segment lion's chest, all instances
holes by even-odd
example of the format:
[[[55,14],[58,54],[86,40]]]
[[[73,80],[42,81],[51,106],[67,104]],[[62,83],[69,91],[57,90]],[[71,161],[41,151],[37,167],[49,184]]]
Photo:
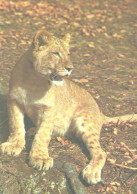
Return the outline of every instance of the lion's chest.
[[[39,100],[34,100],[34,98],[33,97],[33,101],[28,100],[26,104],[25,102],[25,111],[26,113],[34,123],[37,127],[38,126],[42,123],[40,122],[47,122],[46,118],[50,118],[48,122],[50,122],[54,123],[53,128],[53,133],[62,135],[66,132],[70,125],[72,118],[73,113],[70,106],[63,107],[62,104],[60,104],[56,103],[56,99],[53,97],[47,98],[47,96],[46,96]]]
[[[52,122],[54,123],[53,132],[58,133],[63,135],[69,127],[70,124],[72,119],[75,107],[75,103],[71,103],[70,98],[63,97],[66,95],[63,95],[62,90],[60,92],[55,90],[56,86],[52,88],[47,91],[44,90],[44,88],[37,88],[37,90],[31,90],[34,88],[32,88],[28,90],[24,90],[24,89],[20,87],[17,89],[16,87],[16,90],[11,92],[10,96],[12,96],[12,98],[16,99],[23,109],[23,110],[29,117],[34,123],[38,128],[42,122],[47,122],[45,118],[51,117],[50,121],[48,122]],[[57,95],[57,92],[60,94],[62,95]]]
[[[27,106],[26,108],[26,112],[27,114],[34,123],[36,126],[40,126],[42,122],[46,124],[47,120],[45,119],[48,118],[48,122],[54,123],[53,124],[53,133],[56,134],[64,135],[69,127],[72,119],[72,114],[67,114],[67,110],[65,111],[58,110],[57,111],[56,106],[51,108],[52,110],[49,111],[50,108],[45,104],[32,104]]]

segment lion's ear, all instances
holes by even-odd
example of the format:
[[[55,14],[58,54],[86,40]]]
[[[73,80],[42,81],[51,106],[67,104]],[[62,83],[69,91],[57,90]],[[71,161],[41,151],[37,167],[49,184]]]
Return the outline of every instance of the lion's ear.
[[[69,45],[71,36],[70,35],[68,32],[63,38],[63,41],[68,45]]]
[[[34,37],[34,38],[33,42],[34,46],[35,49],[39,49],[40,45],[41,46],[52,44],[51,43],[53,40],[53,35],[50,33],[46,31],[42,30],[41,30],[39,31],[38,31]]]

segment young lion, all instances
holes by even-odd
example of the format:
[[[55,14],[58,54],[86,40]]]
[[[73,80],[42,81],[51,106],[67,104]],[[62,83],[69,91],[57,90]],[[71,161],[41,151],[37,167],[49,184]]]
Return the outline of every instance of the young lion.
[[[26,113],[34,123],[38,131],[34,139],[29,157],[29,164],[39,170],[47,170],[53,166],[53,160],[48,153],[48,145],[50,141],[52,133],[55,132],[58,134],[63,135],[69,130],[69,126],[72,125],[71,130],[84,141],[88,149],[92,159],[83,171],[83,177],[88,183],[92,183],[94,184],[101,181],[101,171],[105,163],[106,155],[102,149],[99,142],[101,128],[104,123],[130,120],[131,121],[137,121],[137,114],[111,118],[107,117],[101,113],[97,104],[88,92],[76,84],[64,77],[71,73],[73,66],[69,58],[69,43],[70,37],[68,34],[62,39],[58,39],[51,34],[45,31],[39,31],[35,36],[32,44],[26,53],[21,58],[15,66],[11,75],[10,84],[10,88],[8,98],[9,124],[10,128],[10,135],[7,142],[1,144],[0,148],[1,152],[10,155],[19,155],[25,145],[24,113]]]

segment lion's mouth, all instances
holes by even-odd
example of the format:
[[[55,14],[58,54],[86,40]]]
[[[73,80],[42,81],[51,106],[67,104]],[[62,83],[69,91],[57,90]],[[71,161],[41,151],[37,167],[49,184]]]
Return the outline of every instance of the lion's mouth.
[[[53,84],[53,81],[55,84],[55,81],[57,85],[58,84],[63,83],[63,78],[65,77],[69,77],[72,71],[72,68],[65,68],[66,72],[65,70],[65,73],[60,71],[61,72],[54,71],[54,72],[50,74],[50,80]]]
[[[59,75],[57,72],[53,72],[55,73],[50,74],[50,77],[51,81],[62,81],[63,76]]]
[[[64,81],[63,78],[64,77],[60,75],[56,72],[55,72],[51,74],[50,75],[50,80],[52,85],[59,86],[63,85]]]

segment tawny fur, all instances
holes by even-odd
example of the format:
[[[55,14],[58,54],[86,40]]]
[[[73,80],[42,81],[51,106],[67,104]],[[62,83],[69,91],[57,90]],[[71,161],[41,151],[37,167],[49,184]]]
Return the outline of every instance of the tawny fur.
[[[34,123],[38,131],[33,142],[29,157],[29,164],[39,170],[47,170],[53,166],[53,160],[48,153],[48,146],[53,132],[63,135],[69,130],[70,125],[73,126],[71,130],[84,141],[91,156],[91,160],[87,166],[83,169],[83,178],[89,183],[98,183],[101,179],[101,171],[105,163],[106,155],[102,149],[99,141],[101,128],[104,123],[111,122],[116,122],[118,121],[123,122],[128,120],[133,121],[137,121],[137,114],[111,118],[105,116],[101,113],[97,104],[90,94],[84,89],[80,87],[75,83],[65,78],[64,76],[69,75],[73,66],[69,58],[69,35],[67,35],[62,39],[58,39],[48,32],[40,31],[35,36],[32,44],[28,50],[17,63],[11,75],[8,99],[9,122],[10,126],[10,135],[7,141],[0,146],[1,152],[10,155],[19,155],[25,145],[24,113],[28,115]],[[60,75],[59,80],[51,80],[51,75],[53,74]]]

